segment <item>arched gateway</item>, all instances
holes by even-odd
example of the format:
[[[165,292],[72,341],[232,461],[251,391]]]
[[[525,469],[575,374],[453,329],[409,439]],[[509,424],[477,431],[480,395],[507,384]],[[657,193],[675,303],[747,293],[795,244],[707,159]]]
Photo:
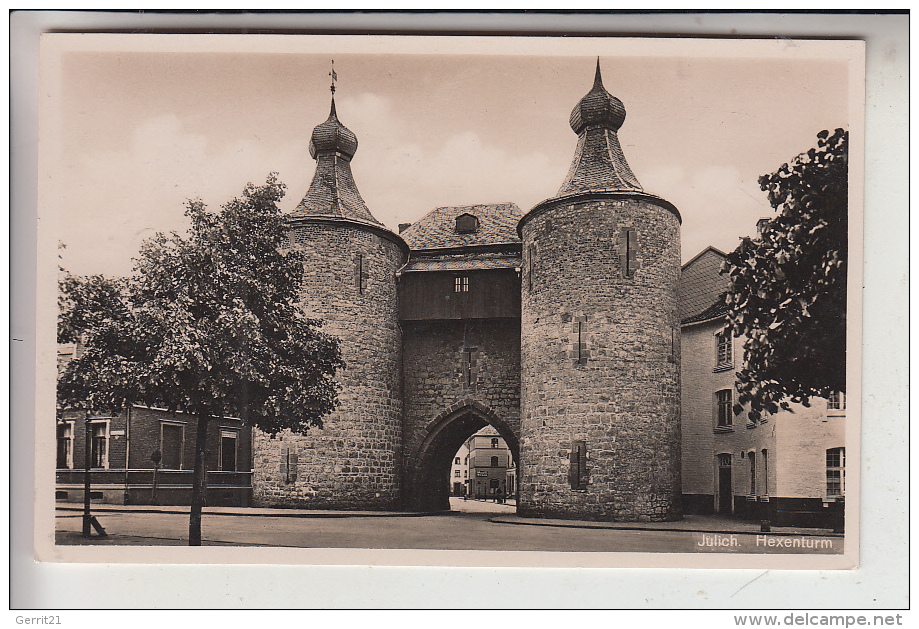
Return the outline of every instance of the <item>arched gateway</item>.
[[[409,457],[409,469],[407,474],[406,501],[408,509],[420,511],[448,510],[450,493],[449,475],[452,459],[459,448],[471,435],[487,425],[493,426],[507,443],[515,462],[519,462],[519,440],[511,427],[494,412],[476,400],[466,399],[453,405],[433,420],[426,428],[418,450]]]

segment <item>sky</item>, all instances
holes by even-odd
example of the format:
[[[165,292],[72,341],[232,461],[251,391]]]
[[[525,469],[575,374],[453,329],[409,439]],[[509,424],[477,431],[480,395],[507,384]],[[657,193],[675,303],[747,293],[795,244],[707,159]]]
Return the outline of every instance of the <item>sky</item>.
[[[749,55],[714,45],[707,54],[674,54],[674,45],[636,49],[602,42],[552,54],[517,54],[513,46],[483,54],[457,54],[456,46],[415,46],[410,54],[387,54],[385,46],[370,53],[337,40],[326,48],[314,39],[299,47],[294,37],[261,53],[249,38],[246,48],[223,45],[218,52],[189,40],[157,50],[139,46],[63,49],[43,58],[44,87],[40,136],[42,159],[39,212],[66,246],[61,264],[74,274],[128,275],[142,241],[160,231],[185,230],[184,200],[197,197],[213,208],[240,194],[247,182],[261,183],[274,170],[288,187],[281,209],[292,210],[306,192],[316,167],[307,150],[312,129],[328,117],[330,60],[338,75],[336,106],[339,119],[358,136],[359,146],[351,164],[357,186],[374,216],[396,232],[399,223],[414,222],[438,206],[514,201],[524,212],[557,192],[567,173],[578,140],[567,123],[570,110],[591,89],[598,51],[605,87],[625,104],[627,115],[619,134],[625,157],[645,190],[671,201],[682,214],[682,256],[684,263],[709,245],[730,252],[744,235],[754,235],[756,220],[774,214],[756,180],[814,145],[818,131],[848,126],[848,67],[839,58],[798,54]]]

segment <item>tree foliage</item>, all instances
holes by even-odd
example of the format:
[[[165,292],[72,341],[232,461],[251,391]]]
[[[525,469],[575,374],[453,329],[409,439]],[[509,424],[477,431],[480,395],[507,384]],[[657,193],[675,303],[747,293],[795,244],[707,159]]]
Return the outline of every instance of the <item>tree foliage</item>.
[[[131,278],[120,280],[64,276],[61,281],[59,341],[82,339],[85,351],[68,365],[58,382],[59,406],[86,406],[93,410],[118,411],[134,403],[156,405],[198,417],[194,491],[203,485],[203,461],[208,419],[233,415],[272,435],[286,428],[298,433],[322,424],[322,418],[336,408],[338,386],[332,378],[343,364],[337,340],[319,331],[320,321],[306,317],[298,305],[304,264],[301,253],[288,247],[286,222],[276,205],[286,189],[272,173],[264,186],[247,185],[242,196],[224,205],[218,213],[209,213],[201,201],[188,201],[186,215],[192,224],[187,234],[159,234],[144,243]],[[193,514],[198,503],[198,534],[200,538],[200,494],[193,499]]]
[[[836,391],[845,391],[848,180],[848,132],[838,128],[834,133],[820,131],[817,145],[758,181],[779,215],[761,225],[757,239],[745,238],[724,264],[721,272],[730,274],[731,290],[724,296],[734,336],[745,336],[743,369],[739,373],[737,413],[747,403],[751,420],[789,407],[789,401],[808,405],[809,396],[825,397]]]

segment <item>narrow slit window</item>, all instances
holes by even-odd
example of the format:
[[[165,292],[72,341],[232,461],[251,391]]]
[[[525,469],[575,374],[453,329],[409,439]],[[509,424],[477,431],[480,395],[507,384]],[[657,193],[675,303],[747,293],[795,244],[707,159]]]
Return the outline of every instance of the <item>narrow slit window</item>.
[[[536,256],[536,248],[535,244],[530,244],[528,250],[528,290],[533,292],[534,286],[534,280]]]
[[[575,317],[572,323],[571,334],[569,338],[569,357],[575,365],[586,365],[590,354],[589,350],[587,346],[588,341],[587,318],[586,314]]]
[[[354,262],[354,275],[355,287],[359,293],[363,293],[363,289],[364,271],[365,273],[363,255],[359,253],[355,255]]]
[[[639,268],[639,263],[637,254],[639,246],[638,233],[636,230],[626,228],[621,231],[619,239],[620,257],[620,263],[624,277],[632,277]]]
[[[280,474],[286,483],[292,483],[296,481],[298,468],[298,457],[296,447],[281,445],[280,468]]]
[[[477,382],[477,378],[478,372],[476,356],[476,348],[465,348],[463,351],[462,367],[463,387],[469,389],[474,389]]]
[[[572,490],[586,490],[588,483],[587,452],[586,441],[573,441],[571,447],[569,465],[569,481]]]

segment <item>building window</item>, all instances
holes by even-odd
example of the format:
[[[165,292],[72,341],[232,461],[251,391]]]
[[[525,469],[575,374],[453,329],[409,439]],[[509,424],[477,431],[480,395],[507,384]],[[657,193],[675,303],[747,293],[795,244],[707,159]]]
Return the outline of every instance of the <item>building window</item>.
[[[354,285],[358,292],[359,293],[363,293],[363,288],[364,264],[363,255],[359,253],[354,255]]]
[[[732,338],[731,328],[726,328],[716,334],[717,348],[717,368],[729,367],[733,365]]]
[[[632,229],[622,229],[619,240],[619,245],[620,263],[624,277],[632,277],[639,267],[637,255],[638,247],[638,232]]]
[[[57,423],[57,460],[56,467],[59,469],[73,469],[73,454],[74,422]]]
[[[731,462],[732,457],[731,454],[718,454],[718,463],[719,467],[731,467],[732,461]]]
[[[161,423],[160,445],[161,457],[161,464],[163,469],[178,470],[183,469],[184,433],[184,424],[168,423]]]
[[[455,464],[458,465],[460,464],[460,457],[455,457]]]
[[[491,441],[491,447],[494,448],[498,448],[499,446],[499,439],[497,438],[492,438]]]
[[[280,455],[280,474],[286,483],[291,483],[296,482],[298,470],[298,456],[295,445],[282,444]]]
[[[569,457],[569,481],[572,490],[586,490],[588,483],[587,454],[586,441],[573,441],[572,444]]]
[[[574,365],[586,365],[590,354],[588,347],[587,315],[578,315],[573,318],[572,325],[569,336],[568,352],[568,356]]]
[[[750,495],[756,495],[756,457],[755,452],[749,452],[750,478]]]
[[[732,425],[733,412],[732,407],[732,392],[729,388],[716,392],[717,402],[717,411],[718,415],[717,426],[720,428],[730,428]]]
[[[461,234],[476,233],[479,227],[479,221],[477,217],[468,213],[464,213],[456,218],[455,227],[456,233]]]
[[[845,394],[841,392],[834,392],[829,395],[827,403],[827,410],[845,410],[846,406],[845,401]]]
[[[498,467],[499,465],[499,457],[495,456],[492,456],[491,459],[490,463],[491,467]]]
[[[237,439],[238,435],[237,431],[229,430],[221,430],[220,439],[220,467],[221,471],[236,471],[237,467]]]
[[[469,458],[467,454],[464,459],[464,464],[468,464],[468,462]]]
[[[768,457],[766,449],[762,449],[761,452],[763,474],[762,479],[762,485],[761,489],[763,495],[768,495]]]
[[[459,478],[460,476],[460,470],[458,469],[454,471],[454,477]]]
[[[465,293],[469,291],[469,276],[456,276],[455,278],[454,293]]]
[[[474,389],[477,382],[477,376],[478,372],[476,356],[477,348],[473,347],[463,348],[463,359],[462,370],[463,384],[464,388]]]
[[[464,478],[468,478],[468,470],[463,470],[463,476]]]
[[[109,428],[109,421],[104,421],[100,422],[91,422],[91,467],[98,468],[109,468],[109,442],[108,438]]]
[[[845,448],[840,447],[826,450],[826,459],[827,497],[837,497],[844,496],[845,470]]]

